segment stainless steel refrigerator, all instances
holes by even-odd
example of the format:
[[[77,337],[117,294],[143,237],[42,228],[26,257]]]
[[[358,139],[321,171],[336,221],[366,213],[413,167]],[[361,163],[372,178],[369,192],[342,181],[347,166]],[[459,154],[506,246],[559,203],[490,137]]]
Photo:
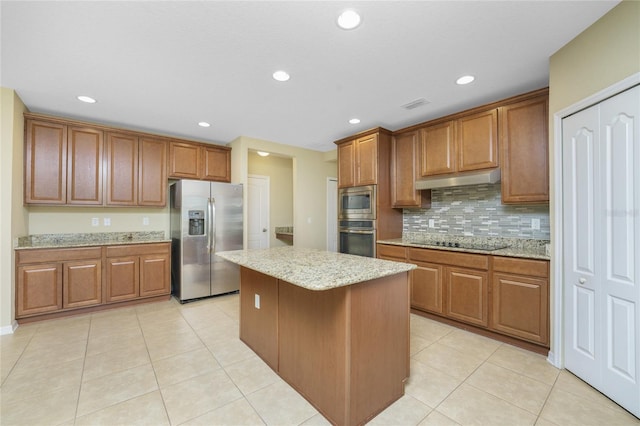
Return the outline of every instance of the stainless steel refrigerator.
[[[216,256],[216,252],[243,249],[243,185],[189,180],[181,180],[171,184],[170,191],[170,225],[172,244],[172,293],[180,302],[237,291],[239,287],[239,267]]]

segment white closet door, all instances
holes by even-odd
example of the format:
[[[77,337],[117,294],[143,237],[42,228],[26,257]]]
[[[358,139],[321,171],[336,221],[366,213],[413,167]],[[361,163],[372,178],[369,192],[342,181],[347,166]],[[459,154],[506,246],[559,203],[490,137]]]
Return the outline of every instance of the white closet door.
[[[597,145],[599,129],[599,120],[598,107],[591,107],[563,120],[563,217],[565,233],[564,238],[565,366],[576,374],[592,384],[602,382],[598,363],[601,358],[601,348],[595,343],[602,340],[601,312],[596,306],[601,290],[597,280],[598,267],[596,258],[597,222],[600,222],[601,211],[595,207],[601,205],[600,192],[597,186],[599,153]]]
[[[636,415],[640,416],[640,254],[640,87],[636,87],[563,120],[563,173],[565,245],[564,289],[565,303],[565,363],[566,367]]]

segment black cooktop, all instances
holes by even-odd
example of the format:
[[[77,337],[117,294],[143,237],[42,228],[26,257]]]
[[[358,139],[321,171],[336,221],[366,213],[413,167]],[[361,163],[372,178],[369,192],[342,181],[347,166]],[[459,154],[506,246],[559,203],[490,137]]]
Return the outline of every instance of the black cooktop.
[[[480,243],[460,242],[456,242],[434,241],[435,242],[421,243],[417,243],[420,245],[435,247],[459,248],[476,250],[491,251],[500,250],[509,246],[505,244],[495,243]]]

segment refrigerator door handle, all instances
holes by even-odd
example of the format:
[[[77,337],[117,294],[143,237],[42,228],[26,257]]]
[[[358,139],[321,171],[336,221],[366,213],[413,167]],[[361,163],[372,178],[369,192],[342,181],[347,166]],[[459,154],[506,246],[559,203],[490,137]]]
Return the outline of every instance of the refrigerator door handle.
[[[210,198],[211,214],[210,225],[211,229],[209,238],[211,242],[210,245],[210,252],[215,253],[216,237],[216,211],[215,198]]]
[[[212,237],[212,232],[211,227],[213,214],[212,211],[212,202],[211,198],[207,198],[207,224],[206,228],[207,238],[207,252],[209,253],[211,252],[212,240],[211,235]]]

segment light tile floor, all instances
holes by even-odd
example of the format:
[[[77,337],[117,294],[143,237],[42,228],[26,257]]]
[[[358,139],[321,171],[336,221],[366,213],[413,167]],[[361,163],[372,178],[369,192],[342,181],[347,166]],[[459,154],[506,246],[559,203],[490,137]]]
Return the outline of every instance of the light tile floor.
[[[1,336],[0,425],[10,425],[262,425],[324,425],[329,424],[312,406],[283,381],[238,339],[238,295],[230,295],[181,305],[173,300],[23,325],[12,335]],[[411,374],[404,396],[369,423],[376,425],[640,425],[640,421],[567,371],[559,371],[548,363],[544,357],[436,322],[411,315]]]

